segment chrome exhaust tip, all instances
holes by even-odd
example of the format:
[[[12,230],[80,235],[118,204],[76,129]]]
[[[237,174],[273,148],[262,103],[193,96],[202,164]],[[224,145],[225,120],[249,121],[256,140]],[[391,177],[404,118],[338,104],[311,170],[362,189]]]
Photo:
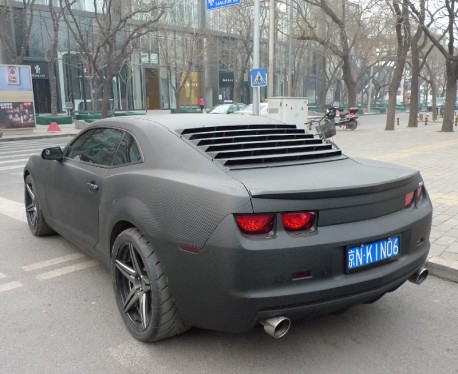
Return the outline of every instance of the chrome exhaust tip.
[[[429,273],[428,269],[425,268],[421,268],[421,269],[412,275],[409,279],[409,281],[418,285],[420,285],[427,277]]]
[[[260,322],[264,327],[265,332],[271,336],[278,339],[284,336],[289,330],[291,325],[291,321],[288,317],[283,316],[273,317]]]

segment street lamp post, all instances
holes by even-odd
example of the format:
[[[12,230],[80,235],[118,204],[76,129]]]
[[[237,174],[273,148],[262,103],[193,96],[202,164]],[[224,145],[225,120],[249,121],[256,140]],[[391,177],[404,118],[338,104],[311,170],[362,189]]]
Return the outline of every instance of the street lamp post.
[[[371,107],[372,91],[372,83],[373,69],[373,65],[371,65],[370,72],[369,84],[368,91],[368,113],[372,112],[371,111]]]

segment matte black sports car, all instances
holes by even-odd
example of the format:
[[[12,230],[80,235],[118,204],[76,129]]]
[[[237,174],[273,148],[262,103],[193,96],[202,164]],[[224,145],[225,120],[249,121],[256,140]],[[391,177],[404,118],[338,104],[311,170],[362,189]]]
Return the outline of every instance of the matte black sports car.
[[[191,326],[237,333],[245,332],[260,324],[273,336],[280,337],[288,331],[291,320],[346,309],[355,304],[372,302],[409,280],[419,283],[428,275],[424,265],[429,250],[432,206],[419,171],[384,163],[350,158],[334,146],[303,129],[266,118],[250,116],[212,116],[196,114],[100,120],[84,130],[63,149],[57,147],[45,149],[40,156],[32,156],[25,167],[25,204],[29,226],[34,235],[44,235],[57,232],[111,267],[115,295],[120,312],[130,332],[139,340],[154,341],[178,334]]]

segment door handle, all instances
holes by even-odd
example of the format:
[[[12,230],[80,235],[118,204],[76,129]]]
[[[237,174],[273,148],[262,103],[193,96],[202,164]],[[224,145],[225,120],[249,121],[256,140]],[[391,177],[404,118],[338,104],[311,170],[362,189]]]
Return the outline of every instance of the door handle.
[[[94,183],[96,182],[90,182],[85,184],[88,186],[88,190],[91,192],[93,192],[97,191],[99,187]]]

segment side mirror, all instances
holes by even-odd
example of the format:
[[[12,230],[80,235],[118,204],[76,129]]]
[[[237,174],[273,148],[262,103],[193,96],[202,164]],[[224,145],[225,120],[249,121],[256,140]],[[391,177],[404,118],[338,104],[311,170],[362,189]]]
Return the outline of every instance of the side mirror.
[[[63,158],[63,152],[61,148],[59,147],[53,147],[49,148],[46,148],[42,151],[41,156],[43,159],[48,160],[54,160],[61,161]]]

